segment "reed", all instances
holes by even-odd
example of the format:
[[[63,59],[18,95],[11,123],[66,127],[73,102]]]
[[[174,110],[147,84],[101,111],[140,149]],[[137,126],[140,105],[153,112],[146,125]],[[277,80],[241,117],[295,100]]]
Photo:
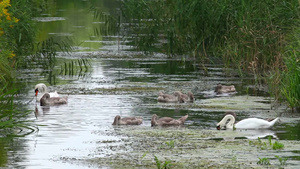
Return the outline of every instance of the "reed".
[[[60,73],[58,74],[63,75],[73,76],[77,75],[78,77],[83,76],[85,76],[88,71],[90,70],[91,66],[90,60],[87,58],[80,58],[82,59],[73,60],[66,62],[60,66]]]
[[[281,92],[286,100],[287,100],[288,104],[291,108],[293,112],[300,112],[300,57],[299,59],[300,52],[299,47],[295,48],[295,46],[293,46],[287,51],[285,59],[286,68],[281,74]],[[299,41],[296,42],[300,45]]]
[[[269,93],[275,92],[276,101],[283,97],[287,99],[291,107],[297,104],[298,94],[292,93],[289,87],[294,88],[297,83],[292,72],[296,72],[288,70],[288,79],[281,81],[281,76],[286,74],[284,70],[288,67],[299,69],[299,65],[294,65],[290,64],[286,56],[287,48],[291,42],[291,37],[298,34],[296,28],[299,28],[300,13],[298,0],[285,1],[281,0],[264,1],[254,0],[229,0],[221,1],[189,0],[166,1],[166,0],[145,1],[133,0],[123,0],[121,8],[124,20],[129,23],[127,29],[132,36],[131,44],[135,45],[137,50],[152,52],[162,52],[170,56],[179,55],[183,55],[200,58],[201,61],[209,60],[213,56],[218,58],[223,62],[225,66],[235,67],[242,72],[249,72],[254,75],[257,82],[268,79],[267,73],[278,74],[274,77],[275,82],[284,84],[280,90],[275,89]],[[300,45],[298,44],[293,48],[297,49]],[[274,81],[269,81],[271,85]]]

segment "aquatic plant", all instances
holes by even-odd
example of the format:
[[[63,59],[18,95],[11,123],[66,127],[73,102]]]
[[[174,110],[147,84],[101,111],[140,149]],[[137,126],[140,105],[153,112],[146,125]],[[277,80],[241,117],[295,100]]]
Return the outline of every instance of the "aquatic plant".
[[[175,143],[174,140],[170,140],[172,141],[167,142],[169,141],[165,142],[166,146],[167,144],[170,148],[174,148],[175,147]]]
[[[258,147],[263,150],[267,149],[267,143],[266,142],[262,142],[260,138],[259,137],[257,141],[253,141],[251,140],[249,141],[249,145],[253,145]]]
[[[156,163],[157,169],[167,169],[171,168],[171,161],[166,161],[162,163],[157,157],[157,156],[154,155],[154,159]]]
[[[272,165],[270,163],[270,159],[268,158],[259,158],[259,162],[258,160],[257,164],[262,165]]]
[[[280,91],[289,104],[293,112],[300,111],[300,59],[299,54],[300,56],[300,52],[299,48],[300,44],[299,38],[300,28],[298,31],[298,36],[294,37],[294,39],[293,44],[290,45],[287,50],[285,54],[285,62],[286,68],[281,74],[281,89]]]
[[[60,73],[58,74],[65,75],[77,75],[81,76],[84,72],[88,72],[90,70],[91,66],[90,60],[87,58],[80,58],[82,59],[72,60],[67,62],[63,62],[65,63],[61,65]]]
[[[276,150],[281,149],[285,148],[284,147],[284,144],[280,143],[276,141],[273,144],[272,142],[272,138],[270,135],[268,138],[268,143],[270,144],[267,144],[267,142],[263,142],[259,137],[257,141],[251,141],[250,139],[249,144],[249,145],[253,145],[258,147],[263,150],[270,149]]]
[[[281,166],[282,165],[287,165],[286,162],[288,159],[289,158],[284,158],[280,157],[277,155],[274,156],[279,160]]]
[[[284,144],[280,143],[276,141],[272,144],[272,149],[274,150],[283,149],[284,148]]]
[[[96,19],[103,23],[104,24],[100,24],[96,27],[94,27],[94,35],[96,36],[100,36],[115,35],[120,33],[120,24],[121,26],[120,19],[120,14],[116,15],[114,15],[110,13],[101,11],[101,9],[95,6],[91,6],[90,10],[93,14],[95,20]]]

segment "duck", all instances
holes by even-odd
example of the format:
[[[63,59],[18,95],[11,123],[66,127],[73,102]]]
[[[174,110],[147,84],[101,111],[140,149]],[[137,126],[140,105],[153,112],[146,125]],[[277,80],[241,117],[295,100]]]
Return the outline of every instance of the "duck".
[[[57,91],[48,93],[48,90],[47,86],[43,83],[38,83],[40,84],[36,84],[35,88],[35,92],[36,100],[37,101],[39,102],[41,98],[42,98],[45,93],[47,93],[50,95],[50,99],[52,97],[59,97],[59,93],[58,95]]]
[[[114,122],[113,121],[112,125],[138,125],[142,124],[143,120],[143,118],[141,117],[125,117],[121,118],[118,114],[116,117],[115,115]]]
[[[194,96],[192,92],[187,92],[189,93],[185,94],[181,92],[180,91],[181,95],[181,101],[185,102],[183,103],[189,102],[193,103],[194,101]]]
[[[68,96],[60,97],[50,97],[50,94],[49,93],[45,93],[40,100],[40,106],[51,106],[56,105],[67,104],[68,100]]]
[[[183,102],[183,100],[181,96],[181,93],[177,91],[175,92],[173,93],[175,94],[165,94],[162,90],[161,92],[160,90],[159,95],[157,99],[158,102],[170,103],[174,103]]]
[[[235,117],[233,114],[229,113],[225,115],[225,116],[217,125],[217,129],[219,130],[223,128],[228,129],[268,129],[274,126],[275,124],[279,119],[279,117],[276,118],[272,120],[266,120],[258,118],[250,118],[244,119],[236,123],[235,122]]]
[[[151,126],[174,126],[183,125],[186,120],[188,117],[188,115],[186,115],[182,117],[177,120],[178,119],[174,119],[170,117],[162,117],[158,119],[158,116],[155,114],[153,114],[151,122]]]
[[[227,85],[218,84],[215,88],[215,92],[218,94],[229,93],[236,92],[235,86],[233,85],[225,86]]]

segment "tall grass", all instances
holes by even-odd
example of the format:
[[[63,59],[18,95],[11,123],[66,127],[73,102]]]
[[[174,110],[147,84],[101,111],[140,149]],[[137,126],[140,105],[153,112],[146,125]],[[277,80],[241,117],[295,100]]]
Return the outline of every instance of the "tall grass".
[[[122,11],[123,17],[129,23],[128,32],[132,34],[133,40],[130,42],[137,47],[137,50],[166,53],[170,56],[177,55],[186,55],[194,57],[201,58],[201,60],[208,59],[212,56],[216,56],[223,62],[225,66],[233,66],[244,72],[250,72],[254,74],[256,78],[261,77],[265,79],[268,72],[281,74],[283,70],[287,70],[289,79],[283,80],[282,90],[280,89],[276,96],[281,97],[283,96],[288,99],[290,104],[299,104],[295,100],[299,100],[296,94],[292,94],[290,88],[298,88],[294,85],[298,82],[293,80],[296,74],[291,73],[299,69],[299,65],[294,65],[296,54],[292,62],[289,61],[294,54],[290,53],[290,56],[286,57],[286,48],[291,42],[291,35],[296,35],[297,33],[295,28],[299,27],[300,14],[299,1],[295,0],[288,1],[282,0],[261,1],[259,0],[226,0],[222,1],[190,0],[179,0],[175,1],[163,0],[148,1],[132,0],[124,0],[122,4]],[[274,79],[281,82],[277,75]],[[293,48],[295,49],[299,48],[299,44]],[[296,69],[292,71],[288,69]]]
[[[296,29],[298,33],[296,36],[291,38],[293,40],[287,48],[285,55],[284,53],[286,67],[282,73],[281,74],[281,92],[286,99],[289,105],[292,109],[292,111],[296,111],[300,112],[300,47],[299,49],[300,43],[300,29],[298,28]]]
[[[299,1],[295,0],[291,1],[285,1],[279,0],[267,1],[231,0],[221,1],[189,0],[170,1],[162,0],[151,1],[125,0],[122,7],[124,17],[130,24],[130,28],[135,38],[133,42],[140,50],[151,50],[152,48],[170,55],[181,54],[188,54],[196,56],[201,56],[214,55],[218,56],[226,61],[233,61],[237,63],[241,63],[246,70],[251,62],[255,67],[263,70],[277,63],[279,55],[285,42],[285,36],[293,27],[297,26],[294,21],[299,18]]]

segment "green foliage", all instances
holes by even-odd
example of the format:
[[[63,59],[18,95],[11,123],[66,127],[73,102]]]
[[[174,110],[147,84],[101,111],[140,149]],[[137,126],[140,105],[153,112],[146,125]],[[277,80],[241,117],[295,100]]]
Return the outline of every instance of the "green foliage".
[[[258,160],[257,164],[262,165],[271,165],[270,160],[269,158],[259,158],[259,162]],[[281,166],[282,164],[282,166],[286,165],[286,161],[289,159],[280,157],[277,155],[274,156],[279,160]]]
[[[274,156],[279,160],[281,166],[282,165],[286,165],[286,160],[287,162],[288,158],[284,158],[280,157],[277,155]]]
[[[270,165],[270,160],[267,158],[259,158],[259,162],[258,160],[257,164],[262,165]]]
[[[170,147],[170,148],[174,148],[175,147],[175,143],[174,140],[170,140],[172,141],[166,142],[164,143]]]
[[[68,53],[72,51],[72,40],[68,38],[64,37],[51,37],[46,40],[41,42],[38,42],[36,46],[35,45],[35,50],[34,54],[31,55],[29,60],[27,60],[28,63],[30,59],[32,61],[36,61],[36,62],[38,66],[42,66],[43,69],[49,70],[53,70],[54,67],[56,63],[56,60],[57,52],[61,52]]]
[[[157,169],[167,169],[171,168],[171,161],[166,161],[163,163],[156,157],[158,156],[154,156],[154,159],[156,163]]]
[[[226,66],[235,66],[240,72],[245,71],[251,72],[255,77],[256,83],[261,83],[259,78],[273,77],[268,81],[271,95],[278,101],[283,98],[287,100],[290,107],[294,110],[300,110],[299,63],[299,36],[300,6],[298,0],[287,1],[277,0],[270,1],[248,0],[209,1],[203,0],[172,1],[166,0],[144,1],[136,0],[124,0],[121,7],[123,19],[129,23],[125,30],[132,36],[131,44],[137,49],[146,53],[161,52],[170,56],[177,55],[187,55],[204,59],[208,56],[217,56]],[[263,73],[271,71],[271,76]],[[286,71],[280,72],[286,68]]]
[[[272,149],[274,150],[283,149],[284,148],[284,144],[280,143],[276,141],[274,141],[276,142],[272,144]]]
[[[40,43],[36,45],[35,38],[36,32],[37,32],[34,21],[31,19],[36,15],[43,10],[37,10],[44,4],[45,0],[32,0],[12,1],[4,0],[6,1],[1,1],[0,18],[0,64],[0,129],[2,134],[10,134],[15,135],[18,130],[21,132],[16,135],[24,135],[24,131],[26,130],[25,134],[28,133],[33,132],[37,129],[33,127],[31,121],[26,120],[29,113],[23,109],[19,110],[18,106],[13,101],[15,96],[18,92],[19,87],[15,85],[15,70],[22,67],[28,67],[34,64],[41,65],[48,69],[53,69],[55,62],[55,58],[57,50],[64,51],[69,51],[71,45],[66,45],[65,41],[49,39],[45,42]]]
[[[213,54],[220,56],[225,56],[224,60],[230,60],[239,63],[243,63],[243,67],[247,68],[249,63],[253,62],[255,69],[267,67],[275,62],[277,57],[280,52],[285,35],[296,26],[295,20],[299,19],[299,2],[295,0],[288,2],[284,2],[277,0],[271,2],[267,1],[240,1],[236,0],[222,1],[205,1],[203,0],[171,1],[160,0],[154,1],[124,0],[121,9],[125,20],[131,23],[130,30],[135,33],[133,42],[141,51],[159,51],[170,55],[181,54],[189,54],[195,56],[205,56]]]
[[[238,157],[234,156],[231,158],[232,162],[233,163],[237,163],[237,158]]]
[[[285,148],[284,147],[284,144],[280,143],[276,141],[273,144],[272,141],[271,136],[268,137],[268,143],[270,144],[267,144],[267,142],[263,142],[259,137],[257,141],[251,141],[250,139],[249,144],[249,145],[253,145],[258,147],[263,150],[270,149],[276,150],[281,149]]]
[[[285,61],[286,69],[281,74],[281,92],[289,104],[293,111],[300,111],[300,49],[299,51],[300,43],[300,29],[298,28],[297,32],[298,32],[297,36],[293,37],[291,45],[287,48],[287,50],[285,54]]]
[[[83,74],[84,72],[88,72],[91,66],[90,60],[86,58],[81,58],[83,59],[74,60],[67,62],[61,65],[61,70],[59,74],[64,75],[79,75],[79,76]]]
[[[251,141],[250,139],[249,144],[249,145],[253,145],[258,147],[263,150],[267,149],[267,147],[268,147],[266,142],[262,142],[260,138],[259,137],[257,141]]]
[[[120,17],[117,17],[106,12],[102,12],[101,9],[95,6],[94,6],[90,9],[93,13],[94,18],[104,23],[99,25],[98,27],[94,27],[94,34],[95,36],[99,36],[116,35],[120,30],[120,25],[121,25],[120,21]]]

